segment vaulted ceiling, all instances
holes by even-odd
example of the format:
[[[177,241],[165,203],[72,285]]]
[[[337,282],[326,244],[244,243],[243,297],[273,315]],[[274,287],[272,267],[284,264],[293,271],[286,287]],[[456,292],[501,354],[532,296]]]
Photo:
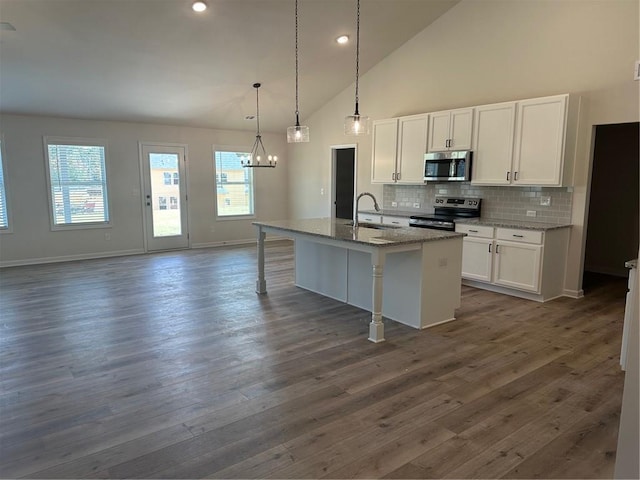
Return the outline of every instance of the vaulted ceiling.
[[[294,60],[294,0],[208,0],[209,9],[200,15],[192,11],[191,0],[0,0],[0,21],[10,23],[16,30],[0,29],[0,112],[157,123],[248,130],[255,129],[255,122],[244,118],[255,114],[256,104],[254,82],[260,82],[260,123],[265,131],[284,131],[294,120],[295,101]],[[300,110],[302,120],[355,81],[356,0],[299,0]],[[460,0],[361,0],[360,73],[365,72],[455,5]],[[339,46],[334,39],[341,34],[349,34],[352,40],[347,46]]]

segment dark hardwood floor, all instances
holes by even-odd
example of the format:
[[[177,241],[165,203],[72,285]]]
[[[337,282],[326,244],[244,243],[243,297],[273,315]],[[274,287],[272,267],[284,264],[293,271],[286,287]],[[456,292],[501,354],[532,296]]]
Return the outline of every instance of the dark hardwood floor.
[[[0,371],[0,477],[57,478],[381,478],[608,478],[613,474],[623,379],[618,363],[626,284],[624,279],[598,284],[582,300],[564,298],[542,304],[465,287],[456,321],[420,332],[387,320],[385,344],[367,342],[369,313],[294,287],[291,245],[286,241],[267,245],[268,296],[255,295],[255,247],[220,248],[4,269],[0,271],[1,330]]]

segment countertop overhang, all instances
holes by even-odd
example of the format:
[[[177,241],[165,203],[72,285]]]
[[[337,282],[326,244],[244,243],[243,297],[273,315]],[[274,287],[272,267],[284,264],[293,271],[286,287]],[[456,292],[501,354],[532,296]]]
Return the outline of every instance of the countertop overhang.
[[[379,247],[394,246],[443,240],[466,236],[462,233],[407,227],[392,227],[370,228],[363,226],[354,227],[350,225],[350,221],[342,219],[319,218],[305,219],[270,221],[259,221],[253,222],[254,225],[282,231],[310,235],[329,239]]]

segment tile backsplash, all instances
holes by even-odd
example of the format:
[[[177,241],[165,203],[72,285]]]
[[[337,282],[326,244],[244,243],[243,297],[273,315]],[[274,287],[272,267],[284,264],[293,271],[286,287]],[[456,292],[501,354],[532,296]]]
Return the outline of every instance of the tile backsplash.
[[[456,183],[452,182],[421,185],[383,185],[383,208],[389,210],[393,209],[432,213],[436,196],[446,196],[477,197],[482,198],[482,217],[514,220],[533,221],[558,224],[571,223],[571,210],[572,194],[567,188],[549,187],[518,187],[512,186],[496,187],[474,185],[467,183]],[[550,200],[550,206],[541,205],[541,200],[548,196]],[[536,217],[527,216],[527,211],[536,211]],[[393,206],[392,201],[398,205]]]

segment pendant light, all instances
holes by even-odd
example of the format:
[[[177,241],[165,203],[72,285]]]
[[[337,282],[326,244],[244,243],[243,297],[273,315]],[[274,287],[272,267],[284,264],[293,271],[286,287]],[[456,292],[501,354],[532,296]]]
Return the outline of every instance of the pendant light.
[[[309,142],[309,128],[306,126],[300,126],[299,117],[299,92],[298,69],[298,0],[295,0],[295,107],[296,107],[295,111],[296,121],[295,125],[287,128],[287,143],[296,143]]]
[[[370,117],[360,115],[359,110],[359,98],[358,94],[359,90],[359,48],[360,26],[360,0],[357,0],[357,16],[356,39],[356,68],[355,91],[355,114],[345,117],[345,135],[366,135],[370,133]]]
[[[261,167],[266,168],[275,168],[277,163],[277,156],[273,155],[268,155],[263,144],[260,132],[259,115],[259,94],[258,94],[261,83],[254,83],[253,86],[256,90],[256,115],[257,131],[255,140],[249,156],[241,160],[242,166],[246,168],[257,168]],[[261,161],[266,162],[261,164]]]

